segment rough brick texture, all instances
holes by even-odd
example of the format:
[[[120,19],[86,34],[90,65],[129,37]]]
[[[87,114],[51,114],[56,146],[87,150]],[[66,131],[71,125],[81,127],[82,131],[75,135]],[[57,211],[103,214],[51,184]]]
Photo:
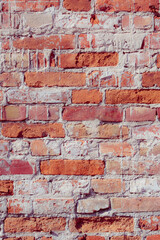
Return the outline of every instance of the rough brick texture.
[[[0,198],[0,240],[132,240],[160,240],[160,234],[160,56],[160,0],[0,0]]]

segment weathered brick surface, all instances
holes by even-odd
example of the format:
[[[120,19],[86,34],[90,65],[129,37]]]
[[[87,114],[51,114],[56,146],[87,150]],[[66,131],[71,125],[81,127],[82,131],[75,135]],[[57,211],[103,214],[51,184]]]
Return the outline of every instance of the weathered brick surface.
[[[134,224],[133,219],[129,217],[106,217],[102,218],[98,217],[93,217],[89,218],[85,217],[86,218],[79,218],[71,220],[70,221],[70,228],[71,232],[89,232],[87,233],[98,232],[133,232]]]
[[[0,0],[0,198],[0,240],[137,240],[160,240],[160,223],[160,93],[160,0]]]
[[[112,66],[116,66],[118,63],[118,54],[116,53],[105,53],[101,52],[103,53],[87,53],[69,54],[62,54],[59,58],[59,67],[64,68],[74,68],[91,67],[99,67]]]

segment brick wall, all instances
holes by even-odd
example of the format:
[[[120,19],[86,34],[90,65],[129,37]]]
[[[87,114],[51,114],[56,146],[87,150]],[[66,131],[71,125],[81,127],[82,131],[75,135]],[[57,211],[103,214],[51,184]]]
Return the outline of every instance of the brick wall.
[[[158,0],[26,0],[0,0],[0,121],[0,235],[0,239],[7,240],[160,240],[160,70],[160,17]]]

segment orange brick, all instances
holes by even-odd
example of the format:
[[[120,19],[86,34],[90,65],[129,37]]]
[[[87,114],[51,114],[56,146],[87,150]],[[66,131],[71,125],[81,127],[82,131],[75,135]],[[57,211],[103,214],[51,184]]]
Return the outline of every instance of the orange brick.
[[[71,233],[72,232],[93,233],[96,232],[96,233],[103,232],[133,232],[134,228],[134,225],[133,218],[129,217],[91,217],[89,218],[86,217],[82,218],[78,218],[71,220],[70,221],[69,225]]]
[[[94,176],[95,175],[99,175],[104,174],[104,162],[100,160],[69,160],[57,159],[53,159],[55,160],[51,160],[41,161],[40,167],[41,171],[42,174],[47,175],[90,175]],[[74,169],[73,167],[74,165]]]
[[[102,102],[102,93],[98,90],[94,89],[96,90],[73,90],[72,93],[72,103],[79,104],[79,103],[82,104],[92,103],[93,104],[97,104],[101,102]]]
[[[60,86],[64,87],[71,86],[84,86],[86,81],[86,78],[85,73],[79,73],[65,72],[61,73],[51,72],[37,72],[39,73],[32,72],[28,72],[26,73],[25,74],[25,80],[26,84],[30,87],[42,87],[46,86],[50,87],[55,86]]]
[[[146,240],[159,240],[160,239],[160,235],[149,235],[151,236],[147,236]]]

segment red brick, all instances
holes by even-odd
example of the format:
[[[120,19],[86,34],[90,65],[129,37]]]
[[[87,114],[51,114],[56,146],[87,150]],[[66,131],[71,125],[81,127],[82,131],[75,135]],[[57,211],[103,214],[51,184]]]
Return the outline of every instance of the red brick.
[[[156,115],[156,109],[153,109],[145,107],[131,107],[126,109],[126,121],[133,122],[151,121],[155,121]]]
[[[86,79],[85,73],[63,72],[64,73],[50,72],[37,72],[39,73],[32,72],[29,72],[25,73],[25,80],[26,84],[30,87],[42,87],[46,86],[50,87],[55,86],[67,87],[68,86],[84,86],[86,81],[85,77]]]
[[[64,8],[65,8],[70,11],[77,11],[75,12],[82,11],[89,11],[91,8],[91,0],[64,0],[63,3]]]
[[[6,137],[15,138],[19,137],[32,138],[36,138],[45,137],[48,135],[52,138],[57,138],[62,137],[62,139],[65,135],[65,133],[63,127],[61,123],[57,123],[41,124],[34,124],[16,123],[4,123],[2,127],[2,134]]]
[[[130,25],[130,16],[129,15],[125,15],[123,16],[122,17],[122,29],[125,30],[129,30],[131,26]]]
[[[159,8],[158,4],[159,4],[158,0],[146,0],[144,3],[144,0],[132,0],[128,2],[128,0],[123,1],[121,0],[96,0],[96,9],[101,11],[110,12],[129,11],[127,12],[133,11],[138,12],[136,11],[144,12],[153,11],[153,7],[152,7],[153,5],[156,12]]]
[[[77,218],[72,220],[71,219],[69,225],[71,233],[72,232],[92,233],[97,232],[97,233],[102,232],[133,232],[134,228],[134,225],[133,218],[129,217],[91,217],[89,218],[85,217],[83,218]]]
[[[117,90],[107,90],[106,93],[106,104],[117,104],[134,103],[142,103],[149,104],[160,103],[160,91],[158,90],[119,90],[115,89]]]
[[[153,216],[149,217],[141,218],[139,221],[139,225],[140,229],[145,230],[155,231],[160,230],[160,216]]]
[[[159,7],[159,1],[157,0],[146,0],[144,3],[144,0],[135,0],[134,3],[135,6],[134,11],[137,12],[137,11],[142,12],[151,12],[158,11]]]
[[[134,19],[134,27],[138,29],[147,29],[151,28],[152,24],[152,17],[150,16],[135,16]]]
[[[156,61],[157,67],[158,68],[160,68],[160,54],[158,54],[157,57]]]
[[[40,167],[41,171],[42,174],[47,175],[91,175],[91,176],[104,174],[104,162],[100,160],[69,160],[57,159],[53,159],[55,160],[51,160],[41,161]],[[74,165],[74,169],[73,167]]]
[[[118,53],[114,52],[103,52],[99,53],[81,53],[65,54],[61,54],[59,57],[59,64],[58,66],[62,68],[73,68],[92,67],[97,67],[112,66],[116,66],[118,63]]]
[[[31,174],[35,173],[36,167],[35,168],[35,163],[31,163],[27,161],[19,160],[12,160],[9,164],[8,161],[4,160],[0,160],[0,175],[8,175],[25,174]]]
[[[6,39],[5,41],[4,39],[1,46],[3,50],[9,50],[10,48],[10,41]]]
[[[29,49],[33,50],[40,49],[38,50],[47,49],[74,49],[75,47],[75,39],[74,35],[61,35],[61,37],[60,37],[56,35],[54,36],[45,37],[31,38],[17,39],[13,41],[13,46],[17,49]]]
[[[47,106],[41,105],[33,105],[35,106],[31,106],[29,109],[29,119],[36,120],[48,120],[48,115]]]
[[[151,236],[147,236],[146,240],[159,240],[160,239],[160,235],[149,235]]]
[[[21,199],[8,199],[7,210],[8,208],[8,213],[13,214],[31,214],[32,212],[32,205],[31,200]]]
[[[47,60],[44,54],[39,52],[39,53],[36,54],[36,52],[32,57],[32,67],[35,68],[42,68],[47,67]]]
[[[111,203],[112,209],[113,209],[117,212],[148,212],[152,211],[155,212],[160,210],[160,198],[158,197],[141,197],[137,198],[112,198]]]
[[[2,240],[35,240],[35,238],[30,236],[23,236],[19,237],[15,237],[9,238],[5,238]]]
[[[100,150],[101,154],[106,155],[110,155],[119,157],[121,156],[125,157],[123,156],[132,156],[133,154],[133,149],[131,145],[129,143],[125,142],[121,143],[122,142],[108,142],[104,143],[100,143]]]
[[[98,119],[101,121],[112,122],[121,122],[123,114],[122,109],[115,107],[105,106],[107,107],[100,106],[96,107],[92,106],[73,106],[75,107],[70,106],[69,107],[65,107],[63,111],[63,119],[69,121],[86,121]]]
[[[72,93],[72,103],[83,104],[97,104],[101,102],[102,102],[102,93],[98,90],[94,89],[94,90],[83,89],[81,90],[73,90]]]
[[[99,193],[121,193],[122,189],[122,184],[121,179],[94,179],[92,180],[91,181],[91,186],[94,192]]]
[[[145,87],[151,87],[156,86],[160,87],[160,82],[159,80],[160,76],[160,72],[145,72],[147,73],[143,73],[142,80],[142,86]]]
[[[123,0],[96,0],[96,9],[102,11],[108,12],[121,11],[129,11],[133,10],[133,2],[134,4],[133,0],[131,0],[128,2],[127,0],[121,1]]]
[[[13,185],[13,181],[7,180],[0,180],[0,196],[4,196],[13,195],[14,186]]]
[[[9,1],[10,5],[8,6],[6,2],[4,6],[3,7],[4,11],[8,11],[9,9],[9,8],[13,10],[20,11],[27,11],[32,12],[43,11],[47,8],[54,7],[59,7],[59,0],[41,0],[37,2],[38,1],[27,1],[23,0],[21,1]]]
[[[16,218],[12,217],[9,217],[5,219],[4,224],[4,231],[7,232],[11,233],[28,232],[41,232],[41,231],[45,232],[58,231],[63,231],[65,230],[66,220],[63,218],[51,218],[43,217],[37,218],[27,217],[29,218],[21,217]]]
[[[117,236],[111,237],[111,239],[109,240],[141,240],[141,237],[139,236],[129,236],[125,235],[123,236]]]
[[[25,106],[7,105],[9,106],[5,106],[2,111],[3,111],[2,114],[3,120],[10,121],[21,121],[26,119],[26,108]]]
[[[78,240],[105,240],[105,238],[100,236],[88,236],[84,235],[86,236],[78,237]]]

